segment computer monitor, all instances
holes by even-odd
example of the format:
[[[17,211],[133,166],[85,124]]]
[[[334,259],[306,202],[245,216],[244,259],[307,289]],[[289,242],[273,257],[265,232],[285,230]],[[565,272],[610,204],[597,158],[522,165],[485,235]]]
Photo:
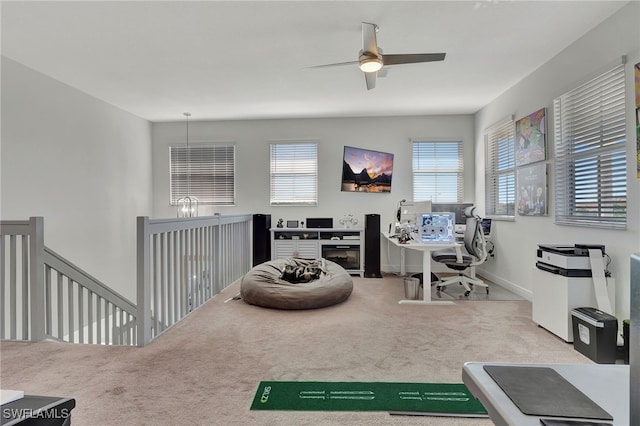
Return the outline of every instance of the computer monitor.
[[[466,220],[465,209],[474,205],[473,203],[433,203],[431,206],[431,212],[451,212],[455,213],[455,225],[466,225]]]
[[[416,218],[418,214],[431,212],[431,201],[421,201],[417,202],[401,202],[399,205],[399,214],[397,215],[398,221],[400,226],[406,225],[415,226],[416,224]]]
[[[487,218],[483,218],[480,223],[484,234],[487,237],[489,237],[491,233],[491,230],[492,220]]]
[[[450,213],[418,213],[416,217],[417,232],[422,243],[451,243],[455,241],[454,228],[454,213],[448,212]]]

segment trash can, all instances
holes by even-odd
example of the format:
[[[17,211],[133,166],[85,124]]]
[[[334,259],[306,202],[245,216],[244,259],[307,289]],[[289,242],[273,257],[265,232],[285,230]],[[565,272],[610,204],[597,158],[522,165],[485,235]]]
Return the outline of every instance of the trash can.
[[[405,298],[409,300],[419,300],[420,282],[418,278],[409,277],[404,279],[404,286]]]

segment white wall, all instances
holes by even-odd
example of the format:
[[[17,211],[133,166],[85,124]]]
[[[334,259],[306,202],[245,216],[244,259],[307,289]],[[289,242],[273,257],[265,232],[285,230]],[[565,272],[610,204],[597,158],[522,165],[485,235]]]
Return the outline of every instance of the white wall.
[[[0,190],[2,200],[0,214],[3,220],[22,220],[32,216],[44,216],[45,244],[135,303],[136,215],[151,215],[151,127],[148,122],[3,57],[1,67],[2,89],[1,97],[2,130]]]
[[[516,120],[543,107],[547,107],[549,175],[549,215],[545,217],[525,217],[517,215],[514,222],[494,222],[494,240],[496,247],[496,258],[485,264],[483,272],[495,281],[514,288],[523,294],[530,294],[535,285],[531,277],[531,271],[535,266],[537,245],[541,243],[558,244],[589,243],[604,244],[612,260],[610,267],[617,286],[616,306],[618,318],[629,318],[629,255],[640,250],[639,187],[636,177],[636,150],[633,64],[640,62],[640,2],[632,2],[617,13],[485,107],[475,117],[476,164],[484,164],[484,134],[487,127],[510,115],[514,115]],[[626,75],[627,83],[628,208],[628,222],[626,231],[617,231],[579,227],[559,226],[554,224],[554,212],[553,109],[553,99],[567,91],[621,62],[622,55],[627,55]],[[482,166],[476,169],[476,201],[484,206],[484,178]]]
[[[353,213],[359,220],[359,226],[364,227],[364,214],[380,213],[382,230],[387,230],[397,202],[402,199],[412,200],[411,138],[437,139],[441,138],[463,140],[465,147],[465,201],[473,202],[474,185],[473,118],[468,116],[391,117],[236,121],[197,121],[197,111],[190,111],[193,115],[189,125],[189,143],[233,141],[236,145],[237,206],[233,207],[200,209],[200,214],[210,214],[214,211],[225,213],[271,213],[274,227],[278,218],[303,221],[308,217],[334,217],[334,226],[339,226],[338,221],[344,214]],[[317,207],[269,207],[269,144],[271,140],[317,140],[319,147],[319,198]],[[394,153],[394,165],[391,193],[357,193],[341,192],[343,149],[345,145]],[[186,126],[184,122],[153,123],[154,217],[175,217],[176,209],[169,206],[169,170],[168,145],[185,142]],[[388,254],[384,243],[381,254],[382,271],[399,271],[399,251],[392,248]],[[420,271],[422,267],[420,254],[407,255],[407,267],[409,271]]]

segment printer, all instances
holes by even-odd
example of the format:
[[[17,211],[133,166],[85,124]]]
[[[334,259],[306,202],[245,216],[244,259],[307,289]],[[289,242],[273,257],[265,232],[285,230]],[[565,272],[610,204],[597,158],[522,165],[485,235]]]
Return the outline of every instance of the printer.
[[[591,263],[589,249],[599,249],[604,257],[605,255],[605,246],[593,244],[576,244],[572,246],[563,245],[539,244],[536,254],[536,268],[567,277],[592,277]]]

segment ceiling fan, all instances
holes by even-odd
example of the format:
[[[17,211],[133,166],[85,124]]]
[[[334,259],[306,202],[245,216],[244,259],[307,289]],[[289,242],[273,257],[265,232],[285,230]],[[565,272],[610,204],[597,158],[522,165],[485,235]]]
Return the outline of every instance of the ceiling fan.
[[[370,90],[375,87],[377,74],[380,69],[384,66],[427,62],[444,61],[446,53],[401,54],[384,54],[377,44],[376,33],[379,27],[375,24],[371,23],[362,22],[362,34],[363,46],[359,53],[359,60],[346,62],[329,64],[312,67],[314,68],[358,64],[360,69],[364,72],[367,89]]]

